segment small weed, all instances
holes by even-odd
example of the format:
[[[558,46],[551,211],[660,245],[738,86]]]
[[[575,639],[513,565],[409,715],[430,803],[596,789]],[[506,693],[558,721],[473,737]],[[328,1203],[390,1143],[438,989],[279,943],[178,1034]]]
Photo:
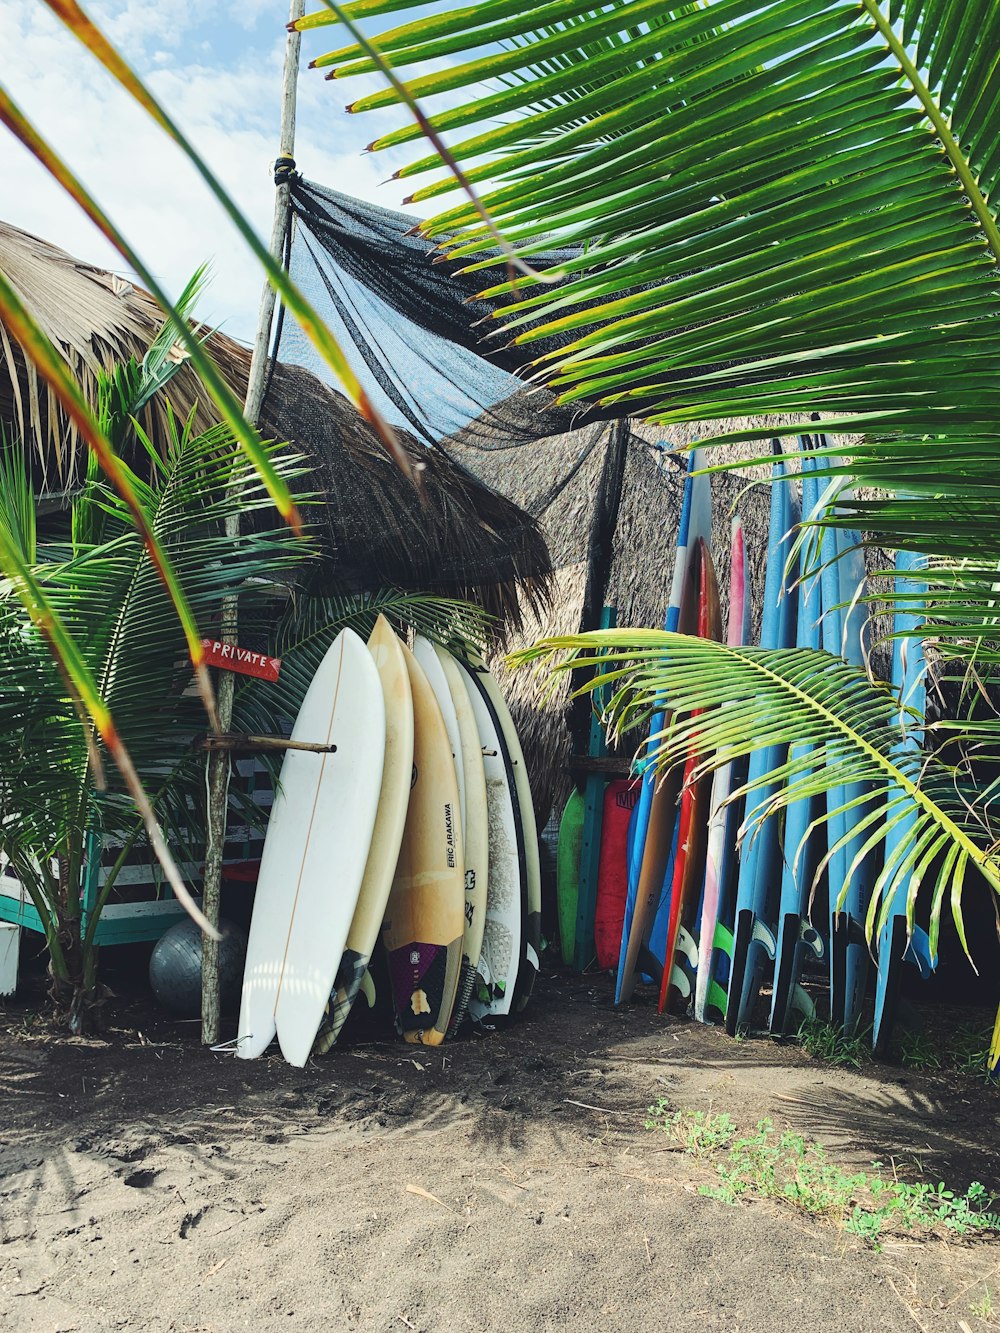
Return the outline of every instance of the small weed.
[[[988,1056],[992,1029],[966,1023],[945,1036],[931,1036],[924,1032],[904,1029],[900,1033],[898,1050],[900,1061],[907,1069],[938,1070],[952,1069],[963,1075],[985,1081],[989,1079]]]
[[[988,1287],[984,1287],[984,1294],[979,1300],[970,1304],[970,1312],[975,1316],[991,1324],[994,1320],[996,1312],[991,1292]]]
[[[837,1065],[861,1068],[868,1056],[866,1040],[870,1033],[870,1029],[866,1029],[852,1036],[847,1036],[839,1027],[822,1020],[814,1018],[804,1020],[799,1029],[798,1036],[805,1051],[812,1057]]]
[[[741,1133],[728,1115],[672,1110],[663,1100],[651,1108],[647,1128],[664,1130],[686,1153],[699,1158],[712,1157],[716,1181],[699,1187],[699,1193],[734,1206],[744,1197],[776,1199],[813,1216],[825,1217],[876,1249],[885,1231],[920,1235],[947,1234],[962,1237],[1000,1232],[1000,1215],[989,1211],[995,1201],[982,1184],[974,1181],[962,1195],[947,1189],[944,1184],[910,1183],[882,1174],[881,1163],[872,1163],[870,1170],[850,1171],[829,1160],[823,1146],[794,1133],[777,1131],[770,1120],[761,1120],[751,1132]]]
[[[647,1129],[662,1128],[676,1140],[684,1151],[694,1156],[703,1156],[728,1146],[736,1134],[736,1125],[728,1115],[689,1111],[672,1111],[666,1101],[662,1099],[648,1111],[651,1119],[646,1122]]]
[[[953,1046],[953,1056],[956,1068],[962,1073],[984,1079],[988,1077],[988,1058],[992,1032],[990,1028],[981,1028],[975,1025],[966,1025],[956,1030]]]
[[[940,1051],[925,1033],[911,1030],[903,1030],[901,1034],[900,1047],[900,1060],[905,1067],[915,1069],[941,1069],[942,1063]]]

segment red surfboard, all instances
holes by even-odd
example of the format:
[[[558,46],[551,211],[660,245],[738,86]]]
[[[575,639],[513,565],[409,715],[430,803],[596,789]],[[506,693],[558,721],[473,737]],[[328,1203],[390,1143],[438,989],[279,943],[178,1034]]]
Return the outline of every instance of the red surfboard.
[[[693,775],[699,761],[698,753],[693,751],[688,758],[684,771],[677,851],[674,864],[668,930],[658,1010],[663,1013],[672,986],[676,984],[673,971],[681,928],[692,932],[704,873],[707,844],[709,804],[712,782],[710,774],[693,781]],[[721,640],[721,616],[718,587],[710,555],[702,542],[698,628],[699,637]]]
[[[628,884],[627,832],[631,812],[639,797],[641,784],[628,779],[617,779],[610,782],[605,791],[594,932],[598,965],[602,968],[617,968],[619,958]]]

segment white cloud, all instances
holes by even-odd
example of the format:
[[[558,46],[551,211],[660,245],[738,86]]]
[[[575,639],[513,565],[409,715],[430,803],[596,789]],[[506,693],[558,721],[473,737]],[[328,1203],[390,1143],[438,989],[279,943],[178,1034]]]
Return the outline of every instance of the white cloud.
[[[199,313],[238,337],[252,339],[261,282],[260,270],[241,239],[182,154],[37,0],[4,0],[0,7],[0,49],[5,53],[4,78],[11,95],[112,216],[170,292],[177,293],[198,264],[210,259],[215,277]],[[197,7],[188,0],[105,0],[92,11],[197,146],[261,236],[269,236],[274,196],[269,166],[276,152],[284,26],[274,18],[276,6],[257,0],[203,0]],[[297,160],[309,178],[393,208],[404,192],[399,186],[377,189],[399,161],[362,155],[364,143],[400,121],[398,110],[354,119],[343,112],[344,97],[318,74],[302,70]],[[64,193],[16,141],[0,129],[0,178],[4,183],[0,216],[92,262],[121,270],[123,263]],[[363,84],[357,79],[349,91],[358,96]]]

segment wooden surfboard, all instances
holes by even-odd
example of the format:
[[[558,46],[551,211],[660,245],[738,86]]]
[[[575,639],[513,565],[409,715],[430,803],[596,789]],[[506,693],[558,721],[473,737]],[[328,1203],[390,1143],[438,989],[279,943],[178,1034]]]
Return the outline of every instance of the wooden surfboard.
[[[641,973],[648,972],[659,980],[660,968],[649,949],[655,927],[659,936],[661,897],[674,834],[680,774],[661,777],[640,759],[636,771],[641,774],[640,794],[635,810],[628,856],[628,886],[616,984],[615,1004],[627,1002]],[[693,476],[705,463],[703,449],[690,452],[682,499],[671,588],[664,624],[664,630],[694,633],[694,618],[689,629],[681,625],[683,603],[689,604],[695,617],[699,577],[693,568],[699,536],[710,544],[712,516],[711,478],[707,475]],[[650,719],[650,735],[660,731],[665,723],[662,711]]]
[[[814,825],[823,813],[823,799],[815,795],[791,801],[785,809],[782,851],[781,885],[776,939],[769,1028],[773,1036],[783,1036],[808,1015],[812,1002],[798,984],[803,966],[810,952],[821,959],[827,946],[810,919],[810,902],[816,871],[825,850],[825,828]],[[821,622],[823,613],[819,573],[814,572],[805,574],[799,586],[796,637],[796,648],[814,651],[821,649]],[[805,455],[800,460],[803,521],[809,521],[820,497],[820,482],[813,473],[817,463],[805,452],[810,447],[807,438],[798,438]],[[816,748],[809,742],[790,747],[789,760],[802,759]]]
[[[465,792],[463,830],[465,877],[465,923],[463,937],[463,953],[458,994],[449,1031],[453,1035],[467,1015],[468,1005],[473,992],[485,928],[489,875],[489,832],[486,779],[482,746],[467,686],[457,662],[443,648],[435,647],[436,652],[449,688],[457,721],[460,741],[460,756]]]
[[[872,1043],[876,1055],[886,1055],[896,1015],[903,964],[906,960],[917,966],[925,980],[937,964],[927,935],[917,924],[908,932],[907,913],[908,882],[904,876],[892,896],[889,911],[879,933],[875,1002]],[[926,713],[926,664],[923,640],[914,634],[921,626],[923,618],[920,605],[900,604],[895,611],[894,633],[909,636],[893,640],[891,683],[899,702],[898,723],[901,737],[895,749],[900,761],[915,763],[923,748]],[[901,819],[897,814],[885,839],[885,865],[891,871],[905,865],[905,857],[914,853],[916,816],[910,813]],[[911,552],[899,551],[896,557],[896,588],[898,593],[926,593],[926,584],[913,576],[926,567],[926,558]],[[901,793],[893,784],[888,793],[889,806]]]
[[[297,1066],[305,1065],[329,1000],[358,898],[370,848],[381,786],[386,739],[385,705],[378,669],[364,642],[349,629],[344,629],[327,652],[306,693],[293,728],[292,739],[335,746],[333,754],[288,750],[269,820],[256,891],[244,975],[236,1054],[247,1059],[258,1057],[277,1035],[285,1059]]]
[[[638,977],[645,972],[652,976],[658,987],[662,978],[662,959],[656,959],[651,950],[650,937],[670,866],[679,811],[678,804],[683,774],[678,767],[656,779],[652,786],[647,829],[634,913],[630,926],[626,915],[622,933],[628,928],[628,941],[619,967],[616,1003],[625,1003],[631,996]],[[672,628],[684,634],[694,634],[697,626],[701,557],[701,542],[695,541],[689,558],[685,555],[684,579],[677,594],[679,614]],[[668,713],[660,714],[659,729],[668,721]],[[635,811],[641,811],[642,795]]]
[[[759,785],[747,796],[744,823],[749,829],[743,839],[739,865],[733,947],[726,1014],[726,1030],[732,1035],[751,1022],[768,967],[775,955],[777,919],[780,906],[781,863],[780,822],[777,817],[760,818],[778,788],[776,784]],[[784,478],[785,466],[780,456],[772,467],[770,518],[760,641],[763,648],[784,649],[795,646],[797,595],[797,566],[788,568],[788,559],[799,518],[799,506]],[[749,757],[747,782],[759,784],[762,778],[785,763],[788,747],[778,744],[755,752]]]
[[[367,644],[378,671],[386,705],[386,750],[377,814],[362,885],[332,993],[313,1049],[316,1055],[332,1048],[359,993],[374,948],[380,932],[398,858],[408,806],[413,760],[414,729],[412,696],[402,646],[385,617],[380,614]]]
[[[411,791],[398,861],[387,906],[383,931],[397,1023],[408,1042],[435,1045],[443,1042],[457,996],[464,927],[464,867],[457,777],[447,730],[433,690],[415,657],[402,645],[413,700],[414,740]]]
[[[831,1020],[851,1036],[859,1028],[871,956],[865,932],[865,920],[876,873],[874,855],[864,853],[869,834],[863,830],[863,822],[874,810],[874,800],[860,805],[865,796],[875,797],[871,784],[853,783],[841,789],[844,805],[858,802],[842,816],[845,834],[862,826],[863,831],[855,833],[842,849],[841,880],[830,879],[830,922]],[[863,669],[868,662],[869,638],[868,611],[862,599],[866,592],[866,567],[860,532],[838,529],[835,534],[841,554],[836,566],[840,611],[841,645],[839,651],[849,664]],[[847,889],[842,905],[837,901],[843,888]],[[852,498],[851,492],[844,492],[842,498]]]
[[[585,804],[582,792],[574,788],[568,799],[560,821],[557,851],[557,903],[561,956],[565,966],[573,966],[575,954],[575,937],[581,863],[581,849]]]

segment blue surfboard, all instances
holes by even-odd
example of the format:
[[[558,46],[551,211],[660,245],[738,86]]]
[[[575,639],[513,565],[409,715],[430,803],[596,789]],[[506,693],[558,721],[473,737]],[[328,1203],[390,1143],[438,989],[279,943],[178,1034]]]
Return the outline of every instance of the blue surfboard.
[[[679,625],[681,608],[691,555],[700,536],[710,543],[711,531],[711,484],[709,476],[692,476],[704,464],[703,451],[694,449],[689,456],[688,473],[684,485],[671,590],[664,626],[667,631],[676,631]],[[647,921],[636,921],[636,904],[656,780],[654,768],[640,759],[636,766],[641,778],[640,794],[633,811],[629,834],[627,893],[617,976],[615,1002],[619,1005],[630,997],[637,974],[625,964],[633,925],[649,937],[651,923]],[[650,720],[650,735],[658,732],[663,726],[663,712],[658,712]],[[647,942],[655,949],[655,943],[647,937]],[[660,949],[665,941],[665,926]]]
[[[746,834],[742,845],[738,878],[732,960],[725,1025],[731,1035],[750,1022],[768,964],[774,958],[781,875],[778,819],[753,817],[778,789],[774,784],[750,792],[746,799]],[[797,569],[786,567],[800,513],[790,486],[784,481],[785,465],[779,458],[772,468],[771,505],[760,646],[769,649],[792,648],[795,643]],[[786,747],[772,745],[750,756],[747,782],[754,782],[785,761]]]
[[[905,878],[895,889],[886,921],[879,933],[878,960],[872,1045],[876,1055],[886,1054],[897,1010],[902,966],[905,960],[916,966],[925,980],[936,965],[926,932],[916,925],[908,938],[907,927],[907,883]],[[909,757],[918,764],[922,746],[922,726],[926,703],[925,659],[922,639],[911,635],[922,621],[918,602],[912,610],[900,606],[894,617],[895,634],[908,636],[893,640],[892,684],[900,703],[899,717],[901,738],[894,751],[898,763]],[[889,826],[885,841],[885,868],[890,873],[901,863],[912,845],[917,818],[911,813],[894,812],[893,803],[899,788],[889,787],[887,815]],[[909,552],[898,552],[895,566],[900,575],[923,568],[923,557]],[[927,589],[918,579],[897,576],[896,592],[921,594]]]
[[[822,935],[809,921],[809,899],[816,870],[825,848],[819,828],[806,837],[814,820],[822,813],[820,797],[804,797],[786,806],[782,853],[781,883],[769,1028],[773,1036],[784,1036],[792,1027],[795,1016],[807,1017],[812,1004],[798,986],[802,966],[809,952],[820,958],[826,950]],[[804,650],[820,650],[822,610],[820,576],[816,573],[803,578],[799,588],[796,636],[796,648]],[[820,485],[813,473],[814,461],[802,458],[802,514],[804,520],[814,512],[819,499]],[[807,756],[814,748],[810,743],[790,747],[789,761]],[[800,448],[808,448],[807,441],[800,436]]]
[[[847,876],[868,835],[863,831],[852,837],[851,832],[873,809],[863,798],[879,799],[865,783],[853,783],[832,789],[827,793],[827,828],[828,846],[833,849],[845,838],[844,845],[832,852],[828,865],[830,937],[829,942],[830,997],[830,1022],[851,1034],[857,1029],[869,966],[869,953],[864,931],[864,919],[873,882],[874,857],[870,855]],[[822,632],[823,648],[855,666],[864,666],[868,612],[862,601],[866,583],[864,555],[860,545],[860,533],[844,529],[826,529],[821,546],[823,565],[821,577],[824,613]]]

